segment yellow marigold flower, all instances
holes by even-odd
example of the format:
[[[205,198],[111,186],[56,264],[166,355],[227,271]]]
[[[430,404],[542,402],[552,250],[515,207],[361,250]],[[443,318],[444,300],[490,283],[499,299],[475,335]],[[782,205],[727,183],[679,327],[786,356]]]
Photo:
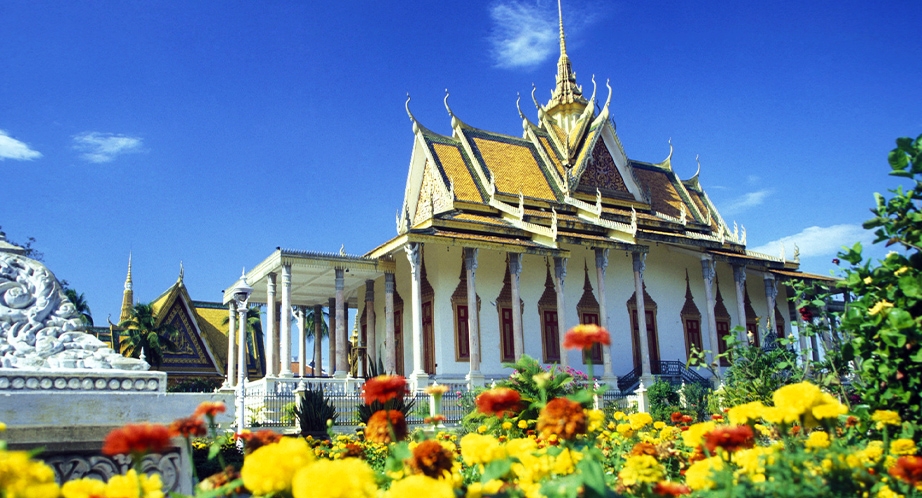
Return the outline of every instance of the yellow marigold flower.
[[[596,432],[602,429],[603,425],[605,422],[605,413],[601,410],[593,409],[588,411],[588,418],[589,422],[588,427],[588,432]]]
[[[829,434],[825,432],[821,431],[812,431],[805,442],[805,447],[811,449],[821,449],[829,447],[831,443],[830,442]]]
[[[618,475],[623,485],[628,486],[647,483],[652,484],[661,481],[665,476],[664,470],[655,457],[648,455],[637,455],[628,457]]]
[[[774,462],[774,451],[772,448],[758,447],[743,449],[732,454],[733,461],[739,469],[736,473],[737,476],[741,475],[745,475],[751,480],[755,482],[761,482],[765,480],[765,464]]]
[[[32,460],[27,452],[21,451],[0,451],[0,494],[4,494],[8,498],[57,498],[61,490],[55,481],[53,470],[43,462]],[[137,495],[137,487],[135,487],[135,498]]]
[[[88,498],[105,496],[106,483],[97,479],[89,478],[80,478],[82,479],[72,480],[64,483],[61,489],[61,493],[64,498]]]
[[[877,498],[903,498],[903,495],[892,490],[888,485],[884,484],[878,491]]]
[[[461,440],[460,444],[462,457],[468,465],[483,464],[506,457],[506,452],[504,448],[495,437],[488,435],[475,434],[471,433],[464,436]]]
[[[553,460],[551,471],[557,475],[569,475],[576,471],[576,465],[582,458],[582,453],[568,449],[563,449]]]
[[[139,476],[133,468],[124,475],[118,475],[111,477],[106,486],[105,496],[113,498],[164,498],[164,493],[162,492],[163,484],[159,474],[153,474],[149,476],[145,474]],[[143,491],[143,495],[139,494]]]
[[[370,498],[377,495],[377,488],[375,478],[375,472],[362,460],[355,457],[342,460],[321,460],[301,469],[295,474],[292,484],[292,491],[294,498]]]
[[[757,421],[762,417],[765,407],[761,401],[755,401],[730,408],[727,414],[731,424],[736,425],[745,425],[752,421]]]
[[[471,484],[468,488],[465,498],[480,498],[484,495],[491,496],[499,492],[500,488],[504,485],[503,481],[497,479],[493,479],[485,483],[476,482]]]
[[[894,276],[899,276],[908,271],[909,268],[907,266],[903,266],[898,269],[894,271]]]
[[[654,429],[659,430],[660,430],[666,427],[666,426],[665,422],[661,421],[655,421],[653,425]]]
[[[880,300],[873,306],[868,310],[869,315],[873,316],[885,311],[893,307],[893,303],[891,303],[885,300]]]
[[[510,430],[512,427],[512,423],[508,421],[504,421],[502,425],[502,429],[505,430]]]
[[[899,426],[902,422],[900,416],[896,411],[888,410],[876,410],[872,415],[871,420],[877,423],[877,429],[883,429],[887,425]]]
[[[627,438],[631,437],[634,431],[632,429],[630,423],[622,423],[616,425],[616,430],[622,437]]]
[[[830,418],[837,418],[841,415],[848,414],[848,408],[837,400],[833,403],[828,403],[813,407],[812,413],[813,417],[819,420]]]
[[[891,442],[890,453],[897,456],[914,455],[916,454],[917,448],[913,440],[902,438],[901,439],[897,439]]]
[[[871,285],[873,281],[872,277],[870,276],[868,276],[863,279],[864,284],[869,285]]]
[[[485,425],[480,425],[479,427],[478,425],[477,432],[480,434],[484,434],[487,430],[487,426]]]
[[[702,443],[704,435],[711,431],[716,427],[716,423],[713,421],[707,421],[691,425],[687,430],[682,433],[683,443],[689,448],[696,448]]]
[[[401,480],[394,482],[388,491],[385,496],[389,498],[421,497],[434,498],[454,498],[455,496],[452,485],[449,481],[442,479],[436,479],[420,474],[415,474]]]
[[[814,427],[817,423],[813,409],[823,405],[835,405],[820,410],[821,415],[828,416],[834,413],[836,417],[845,409],[836,398],[823,391],[818,387],[808,382],[800,382],[800,383],[784,386],[773,392],[773,399],[777,412],[773,414],[766,410],[762,417],[768,420],[770,416],[776,424],[779,417],[783,423],[789,423],[802,422],[806,428]]]
[[[686,484],[695,491],[707,490],[713,488],[715,484],[712,478],[713,471],[718,471],[723,469],[724,461],[719,457],[711,457],[706,459],[697,461],[688,468],[685,475],[686,479]]]
[[[519,420],[517,426],[521,429],[527,429],[528,425],[527,421],[525,420]]]
[[[313,461],[313,454],[305,440],[298,438],[282,438],[279,442],[258,448],[246,457],[241,473],[244,484],[254,495],[261,495],[290,490],[292,486],[292,480],[296,472]]]
[[[505,448],[507,455],[512,458],[517,458],[521,461],[524,456],[532,454],[537,449],[537,444],[534,439],[524,438],[515,438],[506,443]]]
[[[623,420],[627,418],[627,416],[624,412],[620,411],[618,411],[613,414],[613,418],[616,420]]]
[[[638,412],[640,413],[635,413],[628,416],[628,420],[633,430],[639,430],[643,428],[647,425],[654,423],[652,417],[649,413],[643,412]]]

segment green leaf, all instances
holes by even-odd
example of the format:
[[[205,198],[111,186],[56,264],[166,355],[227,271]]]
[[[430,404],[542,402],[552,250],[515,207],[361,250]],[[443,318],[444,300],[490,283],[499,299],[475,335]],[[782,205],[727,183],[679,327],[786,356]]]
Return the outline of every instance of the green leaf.
[[[502,459],[498,460],[495,460],[489,463],[486,467],[482,478],[482,482],[485,483],[495,479],[499,479],[507,475],[511,470],[511,466],[512,462],[508,459]]]
[[[219,453],[221,449],[221,445],[219,443],[215,442],[209,446],[208,460],[211,460],[215,458]]]
[[[905,275],[899,278],[898,283],[899,286],[904,295],[914,298],[922,298],[922,286],[917,278],[912,275]]]
[[[909,162],[908,158],[905,152],[898,149],[893,149],[888,155],[888,161],[891,166],[894,170],[902,170],[906,168]]]
[[[887,322],[895,328],[901,330],[913,328],[916,325],[911,314],[904,310],[899,308],[892,308],[887,315]],[[901,347],[905,342],[905,336],[901,333],[899,334],[903,336],[903,340],[899,347]]]
[[[582,476],[585,487],[585,497],[595,497],[604,498],[607,493],[603,469],[597,460],[590,458],[584,458],[576,466]]]

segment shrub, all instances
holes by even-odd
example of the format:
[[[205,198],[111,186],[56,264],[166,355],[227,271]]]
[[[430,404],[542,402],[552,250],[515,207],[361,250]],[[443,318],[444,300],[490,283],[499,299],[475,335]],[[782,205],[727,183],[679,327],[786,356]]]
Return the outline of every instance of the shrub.
[[[325,396],[321,388],[314,389],[310,385],[307,390],[298,392],[299,400],[298,406],[294,408],[294,415],[299,423],[301,436],[306,436],[310,434],[327,430],[327,420],[335,425],[338,415],[334,406]]]

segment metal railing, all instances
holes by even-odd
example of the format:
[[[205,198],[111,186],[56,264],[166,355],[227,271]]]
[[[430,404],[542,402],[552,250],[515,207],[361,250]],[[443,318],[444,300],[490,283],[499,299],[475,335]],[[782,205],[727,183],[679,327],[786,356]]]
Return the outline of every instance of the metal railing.
[[[673,360],[661,360],[658,364],[658,371],[653,375],[656,379],[668,382],[674,386],[678,387],[682,384],[698,384],[704,387],[710,387],[710,382],[704,377],[694,370],[687,368],[684,362]],[[623,392],[633,392],[638,388],[640,380],[639,373],[636,368],[626,374],[618,378],[618,388]]]

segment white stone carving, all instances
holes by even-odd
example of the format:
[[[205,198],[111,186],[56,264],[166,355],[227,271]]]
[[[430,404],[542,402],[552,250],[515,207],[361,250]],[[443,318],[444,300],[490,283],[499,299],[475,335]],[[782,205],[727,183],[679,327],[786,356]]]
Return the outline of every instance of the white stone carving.
[[[37,369],[66,369],[70,368],[91,369],[147,370],[150,366],[142,360],[124,357],[93,336],[86,333],[84,324],[74,306],[66,297],[56,278],[46,267],[37,261],[16,254],[0,252],[0,368]]]

